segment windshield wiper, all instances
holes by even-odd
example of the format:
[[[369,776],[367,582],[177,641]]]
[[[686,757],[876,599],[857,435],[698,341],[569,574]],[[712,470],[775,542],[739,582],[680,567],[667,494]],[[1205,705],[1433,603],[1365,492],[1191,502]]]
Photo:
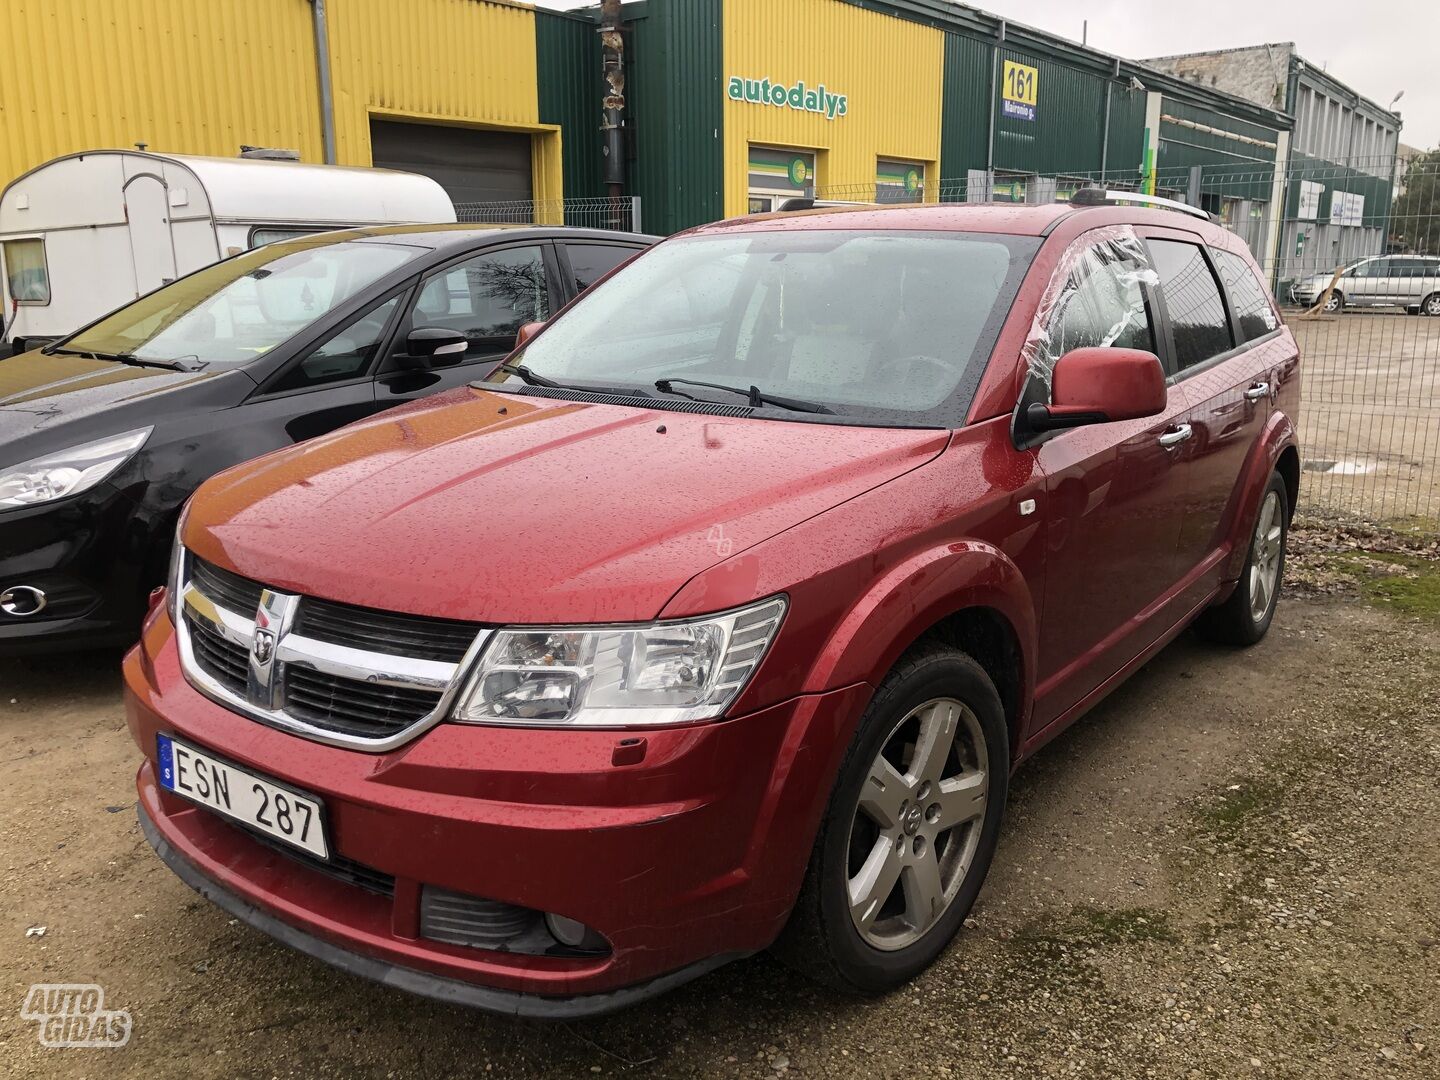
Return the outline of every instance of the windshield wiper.
[[[750,407],[755,408],[769,405],[793,411],[822,414],[834,414],[834,410],[820,403],[768,394],[762,391],[755,385],[746,388],[683,378],[666,378],[655,381],[656,389],[669,393],[674,385],[680,384],[714,389],[748,396]]]
[[[128,353],[115,353],[54,347],[46,350],[47,355],[76,355],[100,361],[117,362],[132,366],[149,367],[188,372],[199,370],[199,367],[192,366],[181,360],[143,359]]]
[[[645,391],[635,388],[596,386],[586,386],[563,383],[537,373],[522,364],[502,363],[495,369],[518,377],[528,385],[546,388],[622,396],[631,396],[650,397]]]

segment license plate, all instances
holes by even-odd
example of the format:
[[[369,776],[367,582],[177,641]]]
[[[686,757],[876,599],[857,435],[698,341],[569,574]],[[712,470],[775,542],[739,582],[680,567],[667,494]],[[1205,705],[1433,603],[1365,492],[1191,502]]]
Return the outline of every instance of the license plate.
[[[250,828],[323,859],[328,858],[322,802],[266,778],[249,772],[164,734],[157,734],[160,783],[166,790],[213,810]]]

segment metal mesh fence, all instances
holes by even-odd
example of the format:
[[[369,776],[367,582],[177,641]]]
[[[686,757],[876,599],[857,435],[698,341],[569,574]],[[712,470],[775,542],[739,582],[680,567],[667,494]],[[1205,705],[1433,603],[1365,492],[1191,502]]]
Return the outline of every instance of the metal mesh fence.
[[[1300,159],[1281,167],[1220,166],[1156,171],[1153,194],[1198,205],[1247,242],[1264,271],[1301,348],[1304,362],[1301,434],[1304,473],[1301,504],[1384,519],[1419,518],[1440,529],[1440,311],[1440,150],[1405,162],[1390,156],[1331,162]],[[1080,170],[1047,176],[976,171],[964,177],[929,180],[902,201],[1046,203],[1066,199],[1088,185],[1136,192],[1146,187],[1133,170],[1099,173]],[[813,195],[818,201],[846,203],[896,202],[896,197],[871,183],[820,187]]]
[[[556,200],[525,200],[459,203],[455,204],[458,221],[466,223],[559,225],[636,232],[641,232],[640,197],[626,196],[617,198],[575,198]]]

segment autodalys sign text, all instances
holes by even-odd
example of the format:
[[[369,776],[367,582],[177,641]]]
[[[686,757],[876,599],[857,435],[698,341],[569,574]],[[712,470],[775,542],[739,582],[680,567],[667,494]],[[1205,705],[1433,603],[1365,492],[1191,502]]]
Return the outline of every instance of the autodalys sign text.
[[[846,115],[848,104],[846,95],[833,93],[822,84],[810,87],[803,80],[790,84],[768,78],[754,79],[733,76],[728,79],[727,97],[733,101],[761,104],[819,114],[831,121]]]

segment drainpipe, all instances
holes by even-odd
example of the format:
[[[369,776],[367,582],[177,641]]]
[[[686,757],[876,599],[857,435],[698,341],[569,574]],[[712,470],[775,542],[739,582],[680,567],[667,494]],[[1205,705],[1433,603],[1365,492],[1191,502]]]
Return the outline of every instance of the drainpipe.
[[[1108,165],[1108,144],[1110,131],[1113,82],[1107,79],[1105,97],[1102,133],[1100,186],[1105,187]]]
[[[324,162],[329,165],[337,163],[334,115],[334,107],[325,0],[309,0],[312,7],[313,27],[316,56],[316,65],[320,102]]]
[[[602,0],[600,15],[600,34],[602,58],[603,96],[602,130],[603,136],[603,178],[611,199],[618,200],[624,196],[624,156],[623,133],[625,101],[624,45],[621,27],[621,0]]]

